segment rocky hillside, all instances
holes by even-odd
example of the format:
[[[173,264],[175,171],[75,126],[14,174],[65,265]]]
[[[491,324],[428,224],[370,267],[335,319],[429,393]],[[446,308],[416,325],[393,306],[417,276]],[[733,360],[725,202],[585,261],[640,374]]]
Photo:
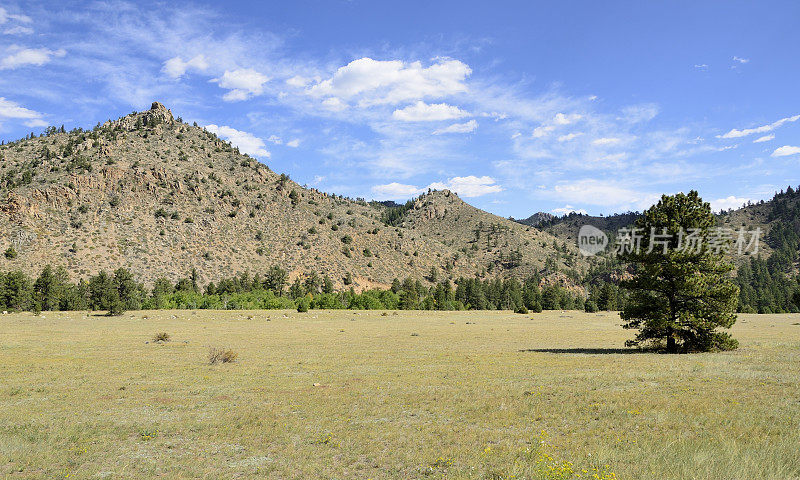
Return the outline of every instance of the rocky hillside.
[[[439,278],[475,275],[523,276],[535,272],[548,276],[559,270],[577,270],[585,266],[573,247],[557,252],[552,235],[478,210],[447,191],[427,193],[406,207],[357,201],[302,187],[285,175],[278,174],[203,129],[178,121],[165,106],[155,102],[149,111],[134,113],[88,130],[48,129],[46,134],[0,146],[0,248],[10,252],[2,258],[2,270],[20,269],[33,275],[46,264],[64,265],[75,279],[123,265],[148,284],[161,275],[174,281],[196,267],[204,283],[247,270],[254,274],[277,264],[296,277],[312,270],[330,275],[339,286],[349,273],[357,287],[386,286],[396,277],[429,278],[433,269]]]

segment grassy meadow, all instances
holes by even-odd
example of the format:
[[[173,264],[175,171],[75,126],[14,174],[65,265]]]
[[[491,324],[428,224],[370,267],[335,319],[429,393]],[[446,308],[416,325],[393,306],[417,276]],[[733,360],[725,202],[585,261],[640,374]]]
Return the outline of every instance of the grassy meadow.
[[[631,353],[620,348],[633,332],[623,330],[615,313],[551,312],[526,315],[497,312],[249,311],[152,311],[127,313],[119,317],[92,316],[82,312],[0,315],[0,478],[254,478],[297,479],[479,478],[726,479],[800,479],[800,315],[741,315],[732,332],[742,345],[734,352],[682,355]],[[239,355],[233,363],[208,364],[209,348],[230,348]],[[152,341],[160,331],[170,334],[169,342]]]

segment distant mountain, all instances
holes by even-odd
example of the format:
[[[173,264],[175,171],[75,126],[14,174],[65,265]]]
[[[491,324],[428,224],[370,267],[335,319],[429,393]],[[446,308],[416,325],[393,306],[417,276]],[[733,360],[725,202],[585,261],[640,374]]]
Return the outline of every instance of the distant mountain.
[[[21,269],[34,276],[45,264],[64,265],[75,279],[123,265],[148,284],[162,275],[174,281],[196,268],[204,283],[242,272],[259,273],[276,264],[298,277],[310,271],[331,275],[338,287],[349,273],[357,288],[388,285],[394,278],[430,278],[433,269],[439,279],[475,275],[515,277],[536,273],[546,276],[556,270],[582,269],[588,265],[573,246],[563,250],[554,248],[554,235],[478,210],[448,191],[434,191],[403,205],[392,202],[364,202],[301,187],[285,175],[277,173],[198,126],[184,123],[158,102],[148,111],[136,112],[85,131],[49,128],[45,134],[0,146],[0,248],[17,252],[0,258],[1,270]]]
[[[519,223],[530,226],[538,226],[544,222],[548,222],[556,218],[555,215],[549,213],[543,212],[538,212],[525,219],[519,220],[514,220]]]

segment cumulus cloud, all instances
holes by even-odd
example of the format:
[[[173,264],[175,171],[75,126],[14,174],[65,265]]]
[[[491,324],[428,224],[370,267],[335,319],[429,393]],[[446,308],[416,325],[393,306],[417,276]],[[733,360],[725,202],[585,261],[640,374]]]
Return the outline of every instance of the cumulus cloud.
[[[467,91],[465,80],[471,73],[470,67],[461,61],[450,59],[439,59],[432,65],[424,68],[420,61],[408,62],[397,60],[383,61],[365,57],[353,61],[337,70],[331,77],[312,86],[308,91],[312,95],[320,97],[334,97],[346,102],[355,101],[360,107],[384,104],[396,104],[408,101],[429,98],[438,98]]]
[[[748,203],[753,201],[753,199],[741,197],[729,196],[725,198],[716,199],[710,202],[712,210],[715,211],[725,211],[731,209],[737,209]]]
[[[587,214],[587,211],[583,209],[577,209],[570,205],[565,205],[564,207],[552,209],[552,213],[559,215],[566,215],[572,213],[577,213],[585,215]]]
[[[791,146],[785,145],[774,150],[771,156],[774,157],[779,157],[795,155],[800,154],[800,147],[796,146]]]
[[[770,141],[774,139],[775,138],[775,134],[770,134],[758,138],[753,141],[753,143],[760,143]]]
[[[474,119],[464,123],[456,123],[440,129],[435,130],[433,133],[435,135],[450,133],[470,133],[475,131],[478,127],[478,122]]]
[[[270,157],[270,152],[266,150],[264,141],[250,133],[238,130],[228,126],[218,126],[214,124],[210,124],[203,127],[208,131],[215,134],[221,138],[230,141],[231,144],[239,148],[240,151],[249,155],[264,157]]]
[[[751,60],[747,58],[737,57],[739,56],[733,56],[733,61],[734,61],[741,64],[745,64],[749,62]]]
[[[417,102],[402,109],[398,109],[393,112],[392,117],[397,120],[409,122],[450,120],[464,117],[470,115],[456,106],[449,105],[445,103],[435,104],[428,104],[422,101]]]
[[[559,112],[554,116],[553,120],[553,124],[558,125],[569,125],[579,120],[584,117],[579,114],[565,114]]]
[[[51,61],[52,57],[63,57],[66,53],[64,49],[54,50],[43,48],[33,49],[13,45],[6,50],[6,54],[0,61],[0,70],[13,69],[28,65],[41,66]]]
[[[372,192],[380,198],[397,199],[403,199],[415,196],[425,192],[427,189],[436,190],[450,190],[466,198],[476,197],[499,192],[503,190],[501,186],[496,183],[495,179],[488,176],[477,177],[472,175],[463,177],[453,177],[444,182],[436,182],[432,183],[425,188],[421,188],[415,185],[403,184],[395,182],[383,185],[377,185],[372,188]]]
[[[31,128],[38,127],[47,126],[47,122],[44,121],[41,113],[26,108],[17,103],[0,96],[0,121],[7,119],[13,119],[22,120],[24,125]]]
[[[731,138],[738,138],[748,136],[752,134],[769,132],[780,127],[787,122],[794,122],[800,119],[800,115],[795,115],[790,117],[786,117],[769,124],[758,127],[740,130],[736,129],[733,129],[722,135],[718,136],[718,138],[730,139]]]
[[[220,78],[214,79],[211,82],[215,82],[222,88],[231,90],[222,97],[226,101],[238,101],[245,100],[253,96],[257,96],[263,94],[264,90],[264,85],[270,78],[254,69],[237,69],[235,70],[226,70]]]
[[[299,139],[294,139],[287,142],[286,141],[286,146],[290,147],[295,148],[299,147],[300,141]]]
[[[162,69],[162,72],[173,79],[177,79],[185,75],[187,71],[204,71],[209,67],[208,63],[203,55],[199,54],[187,61],[183,61],[180,57],[174,57],[166,61]]]
[[[492,177],[486,176],[477,177],[472,175],[463,177],[454,177],[449,179],[445,182],[435,182],[429,185],[429,188],[438,190],[447,189],[455,192],[464,197],[476,197],[492,193],[496,193],[503,190]]]
[[[388,184],[373,186],[371,189],[374,195],[381,199],[404,199],[418,195],[424,192],[424,190],[414,185],[402,184],[397,182],[393,182]]]

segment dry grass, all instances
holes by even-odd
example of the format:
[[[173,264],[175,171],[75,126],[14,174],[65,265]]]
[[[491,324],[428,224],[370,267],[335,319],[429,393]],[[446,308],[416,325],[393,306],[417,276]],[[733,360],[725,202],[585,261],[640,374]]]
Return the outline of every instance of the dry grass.
[[[152,341],[158,343],[163,343],[168,342],[172,339],[171,338],[170,334],[166,332],[160,332],[153,336]]]
[[[219,363],[231,363],[235,362],[239,354],[230,349],[222,348],[210,347],[208,355],[208,364],[213,365]]]
[[[404,312],[386,317],[379,312],[283,312],[267,322],[256,312],[196,312],[130,312],[121,317],[87,317],[81,313],[16,314],[0,316],[0,478],[297,478],[567,478],[601,476],[625,479],[800,479],[800,328],[798,315],[743,316],[733,331],[743,346],[736,352],[673,356],[617,351],[631,333],[620,329],[617,315],[564,312],[524,315],[502,312],[427,313]],[[232,365],[203,365],[208,345],[222,343],[242,355]],[[159,345],[145,344],[154,331],[168,331],[183,341]]]

